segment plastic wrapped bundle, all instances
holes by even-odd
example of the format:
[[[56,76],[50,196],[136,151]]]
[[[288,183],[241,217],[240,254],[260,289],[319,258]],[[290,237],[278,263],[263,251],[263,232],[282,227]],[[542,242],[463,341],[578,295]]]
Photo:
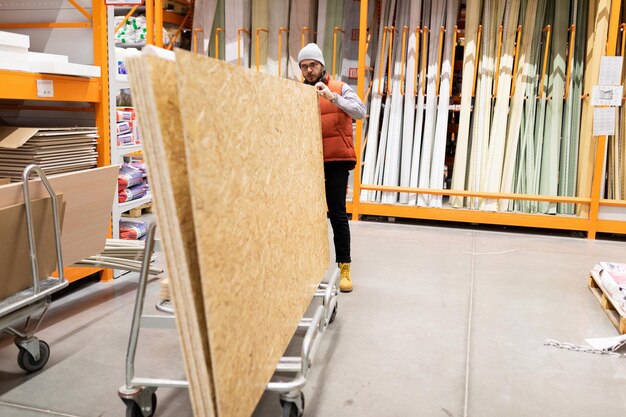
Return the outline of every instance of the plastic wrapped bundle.
[[[119,203],[122,203],[130,201],[139,199],[144,197],[148,194],[149,190],[148,184],[142,182],[141,184],[129,187],[123,190],[118,192],[118,199]]]
[[[126,240],[138,240],[145,236],[147,232],[147,225],[145,222],[138,220],[121,220],[120,223],[120,238]]]

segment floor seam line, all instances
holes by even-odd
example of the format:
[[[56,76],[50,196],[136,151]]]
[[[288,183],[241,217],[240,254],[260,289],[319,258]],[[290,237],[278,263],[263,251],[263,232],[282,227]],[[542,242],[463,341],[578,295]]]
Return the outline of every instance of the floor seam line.
[[[476,230],[473,231],[472,248],[472,253],[470,275],[470,287],[469,300],[468,315],[467,336],[466,353],[465,376],[465,385],[464,400],[463,417],[468,417],[469,385],[470,355],[472,327],[473,305],[474,282],[476,251]]]
[[[31,411],[34,411],[52,415],[63,417],[81,417],[77,415],[70,414],[43,409],[35,407],[28,406],[2,401],[0,401],[0,405]]]

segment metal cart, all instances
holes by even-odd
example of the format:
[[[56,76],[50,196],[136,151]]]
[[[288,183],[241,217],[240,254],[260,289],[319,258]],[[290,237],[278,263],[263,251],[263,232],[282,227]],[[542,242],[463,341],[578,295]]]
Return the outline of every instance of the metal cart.
[[[17,362],[22,369],[28,372],[34,372],[42,369],[49,359],[50,349],[48,344],[34,336],[40,325],[51,302],[51,294],[67,286],[68,282],[64,277],[61,246],[61,234],[59,218],[59,208],[54,191],[41,168],[36,165],[30,165],[24,169],[23,178],[23,191],[30,255],[33,286],[10,296],[0,301],[0,329],[14,336],[16,344],[19,350]],[[33,171],[37,173],[51,198],[54,236],[59,278],[49,277],[41,279],[38,275],[38,263],[30,196],[29,182],[30,176]],[[15,326],[25,320],[23,331],[18,330]],[[31,321],[31,320],[35,316],[39,317]]]
[[[126,360],[126,369],[125,384],[118,391],[119,396],[126,405],[126,417],[150,417],[154,415],[157,403],[156,391],[158,387],[177,388],[188,388],[188,381],[158,378],[144,378],[135,376],[134,367],[140,328],[175,328],[174,310],[169,302],[158,301],[156,309],[169,315],[142,315],[146,290],[149,264],[155,245],[154,237],[156,225],[152,224],[148,229],[132,322]],[[303,318],[298,325],[298,331],[306,331],[303,341],[300,357],[282,357],[277,366],[275,376],[267,387],[267,391],[279,392],[284,417],[300,417],[304,410],[304,396],[301,390],[305,386],[312,363],[323,334],[328,325],[334,321],[338,307],[337,303],[339,271],[335,271],[328,283],[320,283],[314,297],[321,301],[312,318]]]

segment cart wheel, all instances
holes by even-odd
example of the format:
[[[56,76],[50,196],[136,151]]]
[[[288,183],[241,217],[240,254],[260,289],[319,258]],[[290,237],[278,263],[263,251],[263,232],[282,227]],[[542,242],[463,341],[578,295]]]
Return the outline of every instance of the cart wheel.
[[[290,402],[286,402],[283,406],[283,412],[282,417],[299,417],[298,414],[297,407],[295,404]]]
[[[336,304],[331,315],[329,319],[329,324],[334,322],[335,319],[338,311],[338,304]]]
[[[283,410],[282,417],[302,417],[303,413],[298,414],[298,409],[296,403],[288,401],[285,401],[281,399],[280,402],[282,406]],[[300,392],[300,399],[302,406],[303,411],[305,407],[305,400],[304,393]]]
[[[49,359],[50,351],[49,345],[45,342],[40,340],[39,342],[40,356],[39,360],[35,360],[33,356],[26,349],[22,348],[19,349],[17,360],[19,367],[29,373],[38,371],[43,368]]]
[[[156,393],[153,393],[151,397],[151,408],[150,413],[146,416],[142,413],[141,408],[137,402],[131,399],[127,400],[123,400],[126,404],[127,408],[126,409],[126,417],[152,417],[154,416],[157,404],[157,398]]]

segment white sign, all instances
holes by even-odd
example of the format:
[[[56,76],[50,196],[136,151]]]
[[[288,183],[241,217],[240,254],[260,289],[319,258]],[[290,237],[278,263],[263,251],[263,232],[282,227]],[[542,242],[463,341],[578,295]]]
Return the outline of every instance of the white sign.
[[[600,107],[598,108],[594,108],[593,121],[593,136],[610,136],[615,134],[615,119],[616,109],[612,107]]]
[[[36,80],[37,92],[37,97],[45,98],[49,98],[54,97],[54,92],[53,81],[51,80]]]
[[[621,78],[623,61],[623,57],[619,56],[602,56],[601,58],[599,79],[598,84],[601,85],[605,85],[616,86],[621,84]]]
[[[593,87],[592,91],[591,104],[594,106],[621,106],[623,90],[623,86],[598,85]]]

